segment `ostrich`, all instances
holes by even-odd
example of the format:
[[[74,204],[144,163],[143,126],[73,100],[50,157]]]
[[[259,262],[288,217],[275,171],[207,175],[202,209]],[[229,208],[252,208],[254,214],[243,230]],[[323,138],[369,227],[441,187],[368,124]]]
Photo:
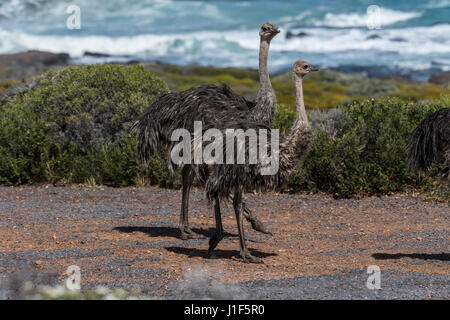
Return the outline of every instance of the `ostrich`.
[[[410,170],[421,170],[423,171],[429,168],[433,162],[437,161],[440,154],[443,154],[446,160],[446,167],[442,171],[442,177],[448,176],[447,177],[450,182],[450,108],[443,108],[427,116],[418,126],[413,132],[408,147],[408,157],[407,168]]]
[[[208,256],[212,256],[215,248],[223,237],[220,208],[217,199],[227,199],[229,194],[233,194],[233,205],[237,221],[240,243],[240,255],[245,262],[262,263],[262,259],[252,256],[246,247],[243,225],[243,193],[249,189],[256,189],[262,191],[273,190],[282,186],[295,169],[302,156],[308,148],[312,139],[312,132],[307,117],[304,104],[302,82],[304,77],[309,73],[318,70],[305,61],[297,60],[293,68],[293,79],[296,101],[296,120],[288,137],[279,137],[279,150],[273,150],[273,146],[264,141],[257,139],[257,151],[261,148],[268,149],[278,162],[278,171],[270,175],[262,175],[260,169],[267,166],[261,158],[254,164],[249,164],[249,159],[243,164],[238,164],[235,151],[234,158],[234,164],[200,164],[193,167],[199,181],[204,185],[207,198],[210,202],[214,201],[216,228],[215,233],[209,242]],[[252,129],[258,134],[258,138],[262,134],[260,130],[264,128],[269,135],[266,141],[272,141],[271,129],[262,123],[243,121],[237,122],[230,116],[228,120],[220,129],[223,137],[228,129],[241,129],[245,130]],[[233,135],[233,149],[245,149],[244,156],[249,154],[250,143],[238,143],[238,135]],[[225,140],[218,152],[223,152],[224,158],[230,142]],[[205,148],[209,143],[202,142],[201,144],[194,138],[194,150],[200,146]]]
[[[170,140],[173,130],[183,128],[192,132],[194,127],[194,121],[202,121],[205,125],[219,126],[224,118],[232,116],[236,119],[260,121],[270,125],[276,108],[276,98],[270,81],[267,64],[268,53],[271,40],[280,32],[277,26],[269,23],[264,23],[260,29],[259,73],[260,81],[260,86],[257,96],[256,102],[249,101],[234,92],[227,85],[217,86],[208,84],[188,89],[184,91],[165,94],[153,102],[134,125],[132,130],[137,133],[138,149],[138,157],[141,163],[145,163],[161,148],[170,148],[174,143]],[[182,197],[180,217],[180,230],[182,239],[193,239],[201,237],[189,229],[188,215],[189,195],[191,186],[194,180],[195,176],[190,165],[183,165],[182,170]],[[245,207],[244,217],[251,222],[253,228],[258,231],[270,234],[252,212]],[[169,169],[173,172],[172,162],[168,159]]]

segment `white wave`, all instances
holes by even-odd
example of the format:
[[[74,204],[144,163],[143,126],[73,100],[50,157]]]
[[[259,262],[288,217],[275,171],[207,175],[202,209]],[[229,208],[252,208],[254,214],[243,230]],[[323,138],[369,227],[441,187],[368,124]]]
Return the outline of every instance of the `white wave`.
[[[257,52],[259,44],[258,30],[239,30],[226,32],[212,31],[207,31],[169,35],[149,34],[127,37],[121,37],[113,38],[105,36],[47,36],[35,35],[19,32],[11,32],[0,29],[0,53],[8,53],[31,49],[55,52],[67,52],[73,57],[82,56],[85,51],[98,52],[113,55],[134,55],[142,53],[159,56],[166,55],[189,55],[194,56],[246,54]],[[311,28],[303,29],[309,36],[301,38],[286,39],[281,35],[272,41],[271,51],[293,51],[322,53],[343,51],[358,50],[392,51],[401,54],[424,54],[437,53],[446,54],[450,53],[450,25],[438,25],[431,27],[418,27],[398,29],[377,30],[378,39],[368,39],[368,30],[354,29],[336,30]],[[282,35],[287,31],[282,29]],[[400,39],[404,41],[394,41]]]
[[[366,26],[368,21],[369,21],[369,17],[367,13],[345,13],[341,14],[327,13],[322,20],[313,22],[313,25],[318,26],[343,27],[362,27]],[[406,12],[398,11],[380,7],[379,10],[379,23],[381,27],[386,26],[400,22],[405,21],[422,16],[423,12]]]
[[[64,52],[68,53],[73,57],[78,57],[83,55],[85,51],[98,52],[113,55],[132,55],[144,52],[149,52],[157,55],[172,54],[206,53],[210,50],[229,50],[229,46],[234,46],[234,49],[240,51],[257,48],[259,43],[257,31],[237,31],[226,34],[221,32],[208,31],[170,35],[149,34],[127,37],[121,37],[113,38],[99,35],[87,36],[71,36],[67,35],[61,36],[34,35],[21,32],[13,32],[0,29],[0,53],[11,53],[29,49],[33,49],[54,52]],[[240,44],[244,44],[241,48]]]
[[[426,60],[428,61],[422,61],[418,62],[417,60],[412,60],[408,61],[400,61],[395,65],[398,67],[402,69],[406,69],[418,71],[424,70],[428,70],[434,67],[434,68],[438,67],[432,62],[436,62],[437,61],[430,62],[432,61]],[[446,65],[443,64],[438,66],[441,71],[445,72],[450,70],[450,64]]]
[[[152,34],[113,38],[99,35],[85,36],[49,36],[33,35],[21,32],[13,32],[0,29],[0,53],[10,53],[34,49],[58,53],[65,52],[78,59],[79,63],[95,63],[96,59],[83,57],[84,51],[99,52],[108,54],[167,61],[178,64],[199,63],[225,66],[248,67],[256,68],[258,64],[258,51],[259,43],[258,30],[238,30],[222,32],[216,31],[205,31],[170,35]],[[370,31],[365,29],[338,29],[302,28],[308,37],[285,39],[286,29],[281,28],[282,33],[271,42],[271,59],[269,67],[272,70],[280,70],[290,66],[293,60],[304,57],[313,58],[322,65],[337,66],[343,64],[373,63],[392,64],[410,69],[418,69],[429,68],[431,61],[448,61],[450,57],[450,25],[441,24],[430,27],[419,27]],[[112,57],[104,61],[117,61],[119,57]],[[375,31],[379,38],[369,38]],[[447,65],[437,66],[443,70]]]
[[[450,34],[450,25],[438,25],[431,27],[418,27],[399,29],[377,30],[377,34],[381,38],[373,39],[367,39],[370,32],[366,30],[356,29],[336,30],[330,29],[304,28],[301,30],[306,32],[310,36],[280,41],[274,40],[272,43],[271,50],[280,51],[293,51],[325,53],[358,50],[356,51],[365,50],[395,52],[402,55],[406,54],[421,55],[435,53],[446,54],[450,54],[450,39],[447,34]],[[405,41],[395,41],[395,39],[401,39]]]
[[[436,1],[432,1],[424,6],[427,8],[433,9],[436,8],[441,8],[450,7],[450,0],[434,0]]]

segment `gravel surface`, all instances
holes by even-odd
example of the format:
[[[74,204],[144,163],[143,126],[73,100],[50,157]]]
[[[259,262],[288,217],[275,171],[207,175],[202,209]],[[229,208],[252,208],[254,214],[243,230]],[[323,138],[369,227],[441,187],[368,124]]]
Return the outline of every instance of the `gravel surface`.
[[[67,277],[67,266],[76,265],[81,268],[82,288],[101,285],[109,287],[138,288],[148,295],[166,299],[192,298],[241,299],[450,299],[450,235],[449,204],[427,203],[404,195],[338,200],[319,194],[279,194],[247,195],[246,202],[273,233],[273,236],[259,234],[246,225],[247,244],[254,255],[263,259],[265,264],[244,264],[239,257],[239,246],[234,214],[230,206],[223,207],[223,220],[227,237],[217,246],[215,259],[207,259],[208,238],[182,241],[178,229],[179,210],[181,195],[179,191],[156,188],[60,187],[0,187],[0,298],[14,298],[14,284],[28,279],[37,284],[49,284],[62,283]],[[214,219],[200,189],[191,194],[190,222],[194,231],[207,237],[211,236],[214,229]],[[381,289],[369,290],[366,285],[368,277],[367,267],[376,264],[381,270]]]

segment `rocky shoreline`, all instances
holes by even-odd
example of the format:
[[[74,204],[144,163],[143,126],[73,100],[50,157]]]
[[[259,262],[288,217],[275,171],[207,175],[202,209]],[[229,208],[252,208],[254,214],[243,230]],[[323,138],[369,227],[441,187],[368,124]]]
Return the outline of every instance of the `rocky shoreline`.
[[[73,64],[78,64],[84,60],[77,59],[73,59],[66,53],[56,53],[34,50],[11,54],[0,54],[0,81],[15,80],[22,80],[30,76],[36,75],[51,69],[58,68]],[[380,68],[357,66],[348,65],[330,69],[344,74],[349,74],[362,75],[369,78],[377,78],[391,80],[402,83],[410,84],[415,83],[427,83],[446,86],[450,85],[450,72],[442,72],[430,74],[428,81],[418,81],[409,75],[384,68]],[[88,59],[90,63],[99,63],[126,64],[136,64],[157,63],[155,64],[170,66],[170,64],[156,61],[133,60],[128,56],[115,56],[98,52],[85,52],[83,58]],[[184,69],[189,69],[196,64],[185,66],[175,66]],[[291,37],[297,37],[302,35],[287,33]],[[280,72],[272,75],[275,76],[286,72]],[[212,66],[207,68],[217,68]]]
[[[73,58],[64,53],[57,54],[39,51],[29,51],[15,54],[0,55],[0,97],[9,97],[22,90],[32,88],[35,84],[35,77],[47,71],[61,68],[72,65],[79,65],[87,62],[91,65],[116,64],[123,65],[140,65],[166,82],[171,91],[177,91],[208,83],[219,85],[224,83],[232,87],[237,93],[245,96],[250,99],[254,99],[259,86],[258,73],[257,69],[228,67],[203,66],[196,64],[182,66],[169,64],[157,61],[142,61],[134,60],[128,56],[114,56],[96,52],[85,52],[83,59]],[[387,96],[394,97],[409,101],[419,101],[425,103],[450,94],[450,72],[445,72],[431,76],[427,82],[419,81],[401,73],[391,74],[384,72],[374,72],[369,69],[355,66],[350,66],[337,69],[329,69],[325,68],[305,81],[306,88],[309,93],[306,98],[307,109],[329,109],[358,100],[365,98],[374,99]],[[272,83],[277,95],[277,103],[294,112],[295,102],[292,93],[291,73],[288,71],[271,74]]]
[[[46,71],[53,68],[57,68],[69,65],[70,56],[65,53],[55,54],[53,53],[33,50],[30,51],[12,54],[4,54],[0,55],[0,81],[15,80],[21,80],[29,76],[32,76]]]

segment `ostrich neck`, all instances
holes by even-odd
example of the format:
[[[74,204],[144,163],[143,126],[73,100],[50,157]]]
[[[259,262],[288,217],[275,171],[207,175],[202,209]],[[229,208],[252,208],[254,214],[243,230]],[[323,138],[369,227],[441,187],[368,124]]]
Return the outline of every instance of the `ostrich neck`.
[[[259,60],[259,69],[260,87],[257,95],[256,106],[251,112],[250,116],[250,120],[258,122],[262,122],[268,125],[271,124],[276,107],[276,98],[270,80],[267,61],[268,59],[268,54],[270,43],[267,39],[261,39],[260,45]]]
[[[259,91],[260,93],[268,90],[273,89],[272,88],[269,76],[267,59],[268,61],[268,53],[270,44],[269,40],[261,39],[260,43],[259,62],[259,69],[260,87]]]
[[[284,169],[278,171],[278,175],[282,177],[281,181],[285,181],[296,169],[296,167],[301,158],[307,151],[312,140],[312,131],[307,119],[303,97],[302,78],[294,73],[293,79],[296,99],[296,120],[288,137],[281,143],[279,148],[280,154],[279,158],[280,160],[280,165],[279,167]]]
[[[296,104],[296,118],[297,122],[301,121],[307,123],[308,121],[306,114],[304,99],[303,92],[303,78],[294,73],[293,78],[295,94]]]
[[[288,140],[293,146],[297,146],[301,145],[307,141],[305,134],[309,136],[310,127],[306,113],[303,92],[303,78],[294,73],[293,78],[296,102],[296,119],[294,124],[289,135]]]

